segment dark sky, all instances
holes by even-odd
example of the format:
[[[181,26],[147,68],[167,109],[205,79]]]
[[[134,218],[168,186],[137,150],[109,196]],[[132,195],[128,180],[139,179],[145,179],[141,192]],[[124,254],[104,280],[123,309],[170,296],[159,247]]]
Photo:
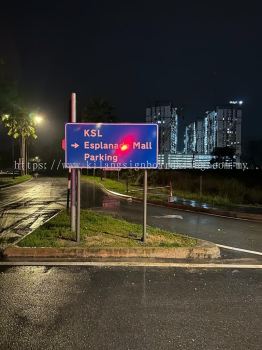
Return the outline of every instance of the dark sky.
[[[261,138],[262,134],[261,108],[262,94],[261,84],[262,78],[261,64],[262,60],[261,19],[261,10],[260,1],[203,1],[199,0],[185,1],[98,1],[80,0],[70,1],[25,1],[2,1],[0,11],[0,56],[5,58],[13,75],[18,81],[21,92],[29,105],[33,108],[40,108],[47,116],[50,135],[57,130],[62,133],[62,122],[67,120],[67,108],[70,92],[77,92],[80,105],[79,110],[91,96],[101,96],[107,98],[115,105],[117,113],[121,121],[144,121],[145,108],[151,101],[172,99],[176,105],[184,107],[186,122],[200,117],[215,104],[223,104],[233,99],[243,99],[245,103],[243,128],[245,139]]]

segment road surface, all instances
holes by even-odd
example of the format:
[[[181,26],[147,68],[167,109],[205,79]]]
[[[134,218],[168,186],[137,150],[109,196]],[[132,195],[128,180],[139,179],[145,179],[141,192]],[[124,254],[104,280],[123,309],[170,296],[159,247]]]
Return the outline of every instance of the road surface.
[[[262,223],[245,220],[231,219],[231,218],[208,215],[201,213],[183,211],[160,206],[148,205],[148,224],[172,231],[185,234],[202,239],[208,240],[222,245],[260,252],[262,255]],[[96,208],[96,210],[110,213],[122,218],[138,223],[142,223],[143,209],[142,203],[138,202],[132,202],[114,197],[114,198],[108,196],[95,186],[84,182],[82,184],[82,207],[87,208]],[[235,252],[234,257],[250,257],[249,254]],[[228,256],[232,254],[224,253]]]
[[[29,232],[46,220],[61,208],[65,206],[66,198],[66,178],[38,178],[14,187],[8,188],[0,191],[0,237],[11,237],[14,241]],[[218,244],[260,252],[262,252],[262,223],[227,218],[208,215],[201,213],[187,212],[158,206],[148,205],[148,225],[157,226],[172,231],[190,235],[195,237],[212,241]],[[81,204],[83,208],[92,208],[101,211],[111,213],[115,215],[138,223],[142,223],[142,204],[138,202],[128,202],[128,201],[110,197],[103,192],[99,188],[82,181],[82,193]],[[234,253],[239,257],[250,256],[244,253]]]
[[[261,310],[262,270],[219,269],[207,270],[172,268],[134,268],[126,267],[116,268],[78,267],[37,267],[0,267],[0,298],[1,302],[0,325],[0,348],[12,350],[72,349],[121,350],[171,350],[176,349],[207,350],[256,350],[261,349],[262,337],[261,330],[262,308]]]
[[[241,265],[221,268],[128,267],[76,266],[71,261],[71,266],[0,266],[0,349],[21,350],[63,349],[132,350],[207,349],[211,350],[260,349],[262,341],[261,328],[262,311],[261,307],[262,271],[257,264],[253,269],[246,269]],[[1,228],[2,238],[9,234],[15,240],[47,219],[65,205],[66,191],[66,179],[50,178],[40,178],[0,192]],[[212,240],[216,242],[261,250],[261,224],[257,223],[185,212],[156,206],[148,206],[148,223],[174,231],[189,233],[193,236]],[[108,196],[94,186],[82,183],[82,206],[124,217],[136,222],[142,222],[142,203],[129,202]]]
[[[6,242],[14,242],[40,225],[52,216],[65,205],[67,183],[65,178],[37,178],[15,186],[2,189],[0,189],[0,235],[1,243]]]

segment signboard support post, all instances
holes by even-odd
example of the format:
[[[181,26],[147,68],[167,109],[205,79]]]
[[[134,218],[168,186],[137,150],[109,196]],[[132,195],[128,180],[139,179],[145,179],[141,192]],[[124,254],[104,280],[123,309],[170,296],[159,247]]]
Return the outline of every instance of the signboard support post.
[[[76,170],[73,168],[71,168],[71,231],[74,232],[76,231]],[[77,94],[73,93],[71,95],[71,123],[75,123],[76,121],[76,95]]]
[[[145,244],[146,241],[146,239],[147,231],[146,233],[147,217],[147,171],[145,168],[144,175],[144,187],[143,210],[143,236],[142,240]]]
[[[79,244],[80,240],[80,217],[81,201],[80,197],[81,189],[81,170],[79,169],[77,169],[77,202],[76,219],[76,240]]]
[[[70,203],[70,195],[71,179],[71,169],[68,169],[68,179],[67,194],[67,211],[69,211]]]

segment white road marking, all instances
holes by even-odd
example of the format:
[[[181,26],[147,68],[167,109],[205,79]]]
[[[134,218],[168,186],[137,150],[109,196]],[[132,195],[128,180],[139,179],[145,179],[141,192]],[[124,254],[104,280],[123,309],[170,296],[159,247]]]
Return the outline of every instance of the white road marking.
[[[177,219],[181,219],[182,221],[183,217],[180,215],[163,215],[161,216],[153,216],[151,217],[157,218],[170,219],[174,218]]]
[[[203,264],[196,263],[176,263],[154,262],[125,262],[121,261],[115,262],[74,262],[70,261],[66,262],[57,261],[53,262],[49,261],[47,262],[39,261],[32,261],[24,262],[20,261],[14,262],[15,261],[9,262],[0,262],[0,266],[85,266],[108,267],[166,267],[189,268],[203,268],[208,269],[212,268],[219,269],[262,269],[262,264],[234,264],[212,263],[201,263]]]
[[[249,250],[244,249],[235,247],[228,246],[217,244],[216,244],[218,247],[231,250],[237,251],[244,252],[257,255],[262,255],[262,252]]]

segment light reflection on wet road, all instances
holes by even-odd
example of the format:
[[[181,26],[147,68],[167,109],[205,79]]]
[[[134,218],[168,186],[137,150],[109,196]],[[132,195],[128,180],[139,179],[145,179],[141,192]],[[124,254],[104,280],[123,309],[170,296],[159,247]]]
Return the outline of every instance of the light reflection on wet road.
[[[63,178],[38,178],[13,187],[7,188],[0,190],[0,235],[1,239],[9,243],[15,241],[26,234],[30,232],[35,228],[39,226],[57,212],[65,205],[67,180]]]

